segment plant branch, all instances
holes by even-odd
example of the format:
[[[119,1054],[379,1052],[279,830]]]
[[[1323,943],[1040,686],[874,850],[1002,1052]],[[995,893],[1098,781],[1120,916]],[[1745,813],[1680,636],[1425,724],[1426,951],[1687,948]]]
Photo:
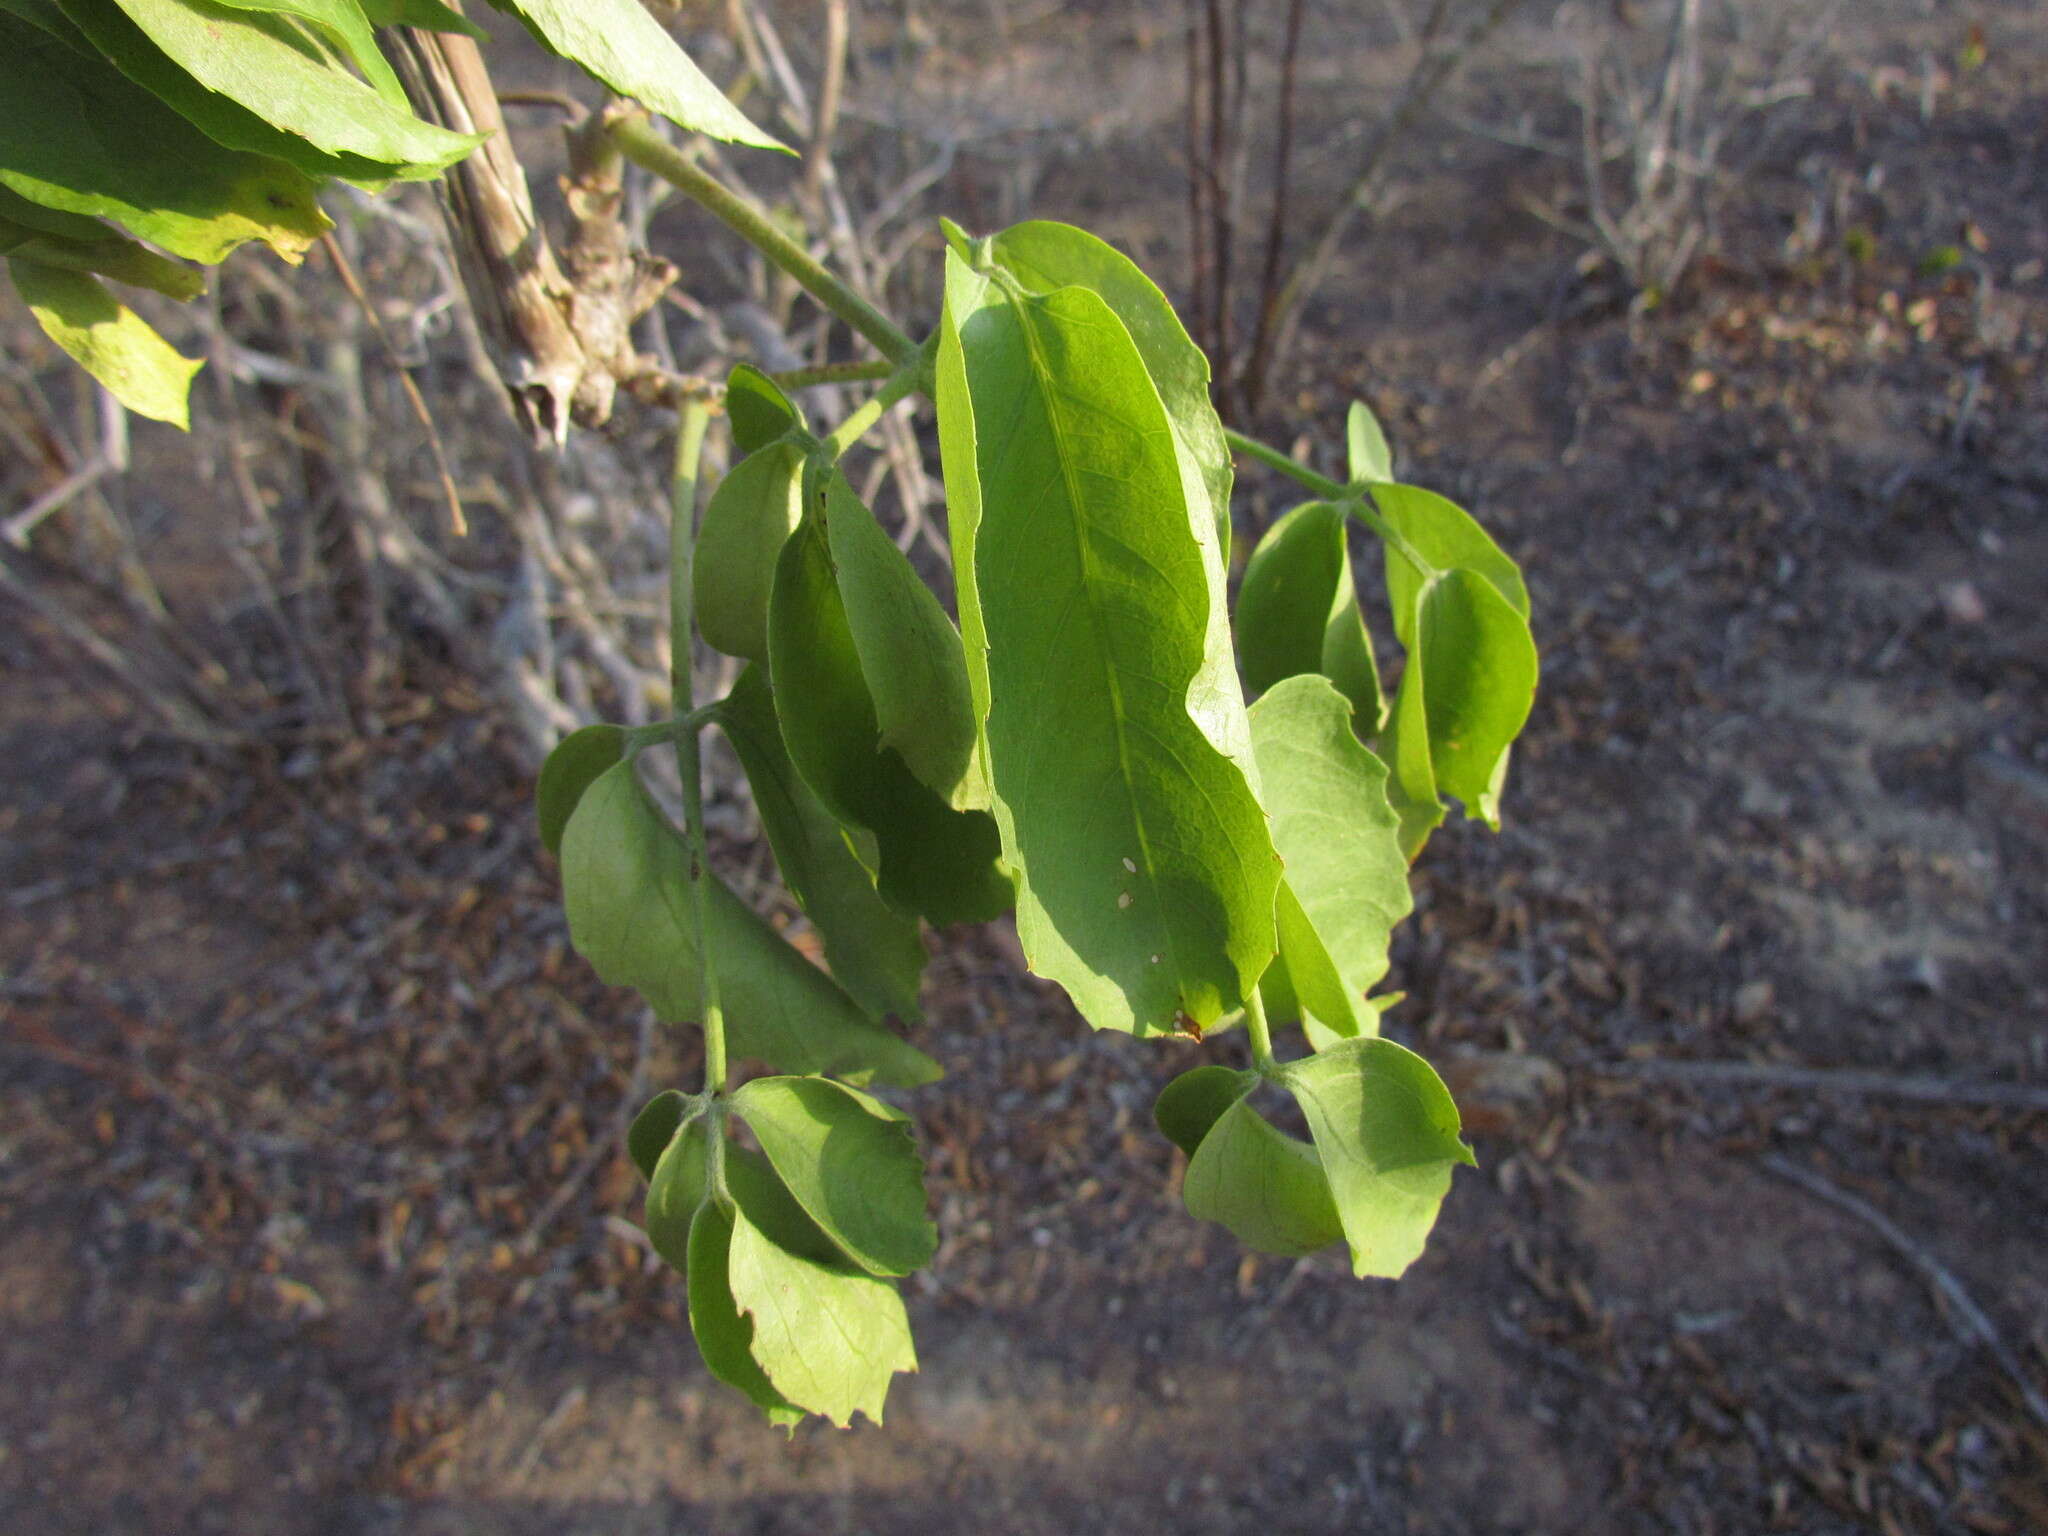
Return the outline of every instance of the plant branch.
[[[887,411],[918,390],[926,377],[928,357],[927,349],[920,349],[915,355],[892,372],[881,389],[842,421],[825,440],[826,446],[835,459],[844,455]]]
[[[1226,426],[1223,434],[1229,447],[1277,471],[1325,499],[1340,500],[1347,496],[1347,488],[1342,483],[1329,479],[1302,465],[1281,451]]]
[[[708,943],[709,859],[704,824],[700,724],[694,710],[694,606],[693,597],[695,522],[701,452],[711,410],[705,400],[685,399],[680,408],[671,490],[670,631],[673,733],[682,787],[696,943],[701,975],[705,1091],[714,1094],[722,1092],[727,1072],[726,1047],[715,960]]]
[[[785,391],[824,385],[887,380],[896,370],[898,364],[888,359],[878,359],[824,364],[775,372],[768,375],[772,382]]]
[[[1255,984],[1245,997],[1245,1012],[1248,1036],[1255,1068],[1263,1074],[1272,1072],[1277,1065],[1273,1050],[1270,1027],[1258,989]]]
[[[918,350],[913,340],[841,278],[829,271],[758,208],[695,164],[688,154],[664,140],[643,114],[629,110],[609,118],[606,129],[624,156],[697,202],[804,288],[813,298],[875,346],[888,359],[901,364]]]

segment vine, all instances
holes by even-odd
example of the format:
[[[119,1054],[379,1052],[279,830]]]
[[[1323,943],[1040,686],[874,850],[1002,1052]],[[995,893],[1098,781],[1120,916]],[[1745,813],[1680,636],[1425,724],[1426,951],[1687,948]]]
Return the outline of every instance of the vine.
[[[912,1120],[869,1088],[917,1088],[942,1069],[889,1025],[918,1023],[923,928],[1015,915],[1026,958],[1093,1026],[1148,1037],[1246,1030],[1248,1067],[1198,1066],[1167,1085],[1154,1117],[1187,1158],[1185,1205],[1258,1250],[1298,1256],[1343,1242],[1357,1276],[1397,1277],[1420,1253],[1467,1148],[1450,1094],[1423,1058],[1379,1035],[1391,932],[1412,909],[1406,870],[1453,801],[1491,826],[1538,677],[1527,591],[1517,566],[1464,510],[1396,478],[1384,433],[1363,405],[1352,406],[1341,483],[1220,424],[1208,365],[1163,294],[1129,258],[1081,229],[1037,221],[978,238],[946,223],[942,304],[918,340],[624,103],[577,128],[589,179],[570,198],[593,243],[621,156],[704,206],[880,355],[771,376],[743,363],[722,383],[648,376],[615,342],[582,347],[576,368],[614,368],[604,388],[549,384],[587,416],[607,409],[614,383],[673,406],[669,722],[654,727],[588,726],[560,742],[536,791],[542,840],[559,859],[571,939],[603,979],[639,991],[661,1020],[702,1027],[703,1083],[658,1093],[630,1126],[653,1248],[685,1278],[691,1326],[708,1367],[779,1423],[881,1415],[890,1380],[916,1359],[897,1283],[936,1251]],[[205,264],[252,238],[295,261],[327,225],[314,194],[329,177],[367,184],[436,177],[482,141],[414,115],[371,27],[467,46],[470,22],[434,0],[0,0],[0,80],[16,103],[0,122],[0,242],[17,286],[50,336],[131,409],[183,425],[192,371],[101,279],[190,298]],[[632,0],[497,0],[547,45],[688,131],[774,149]],[[958,624],[841,473],[841,456],[897,403],[917,394],[936,406]],[[712,870],[704,829],[701,734],[716,727],[739,757],[784,885],[823,942],[825,969],[804,959]],[[1259,539],[1228,607],[1233,450],[1280,472],[1311,494]],[[1346,532],[1356,521],[1382,542],[1388,613],[1367,626]],[[818,382],[874,382],[875,394],[829,429],[812,427],[790,392]],[[671,823],[641,781],[639,758],[666,748],[681,770],[683,825]],[[745,665],[724,697],[698,702],[690,658],[699,640]],[[739,457],[705,498],[700,450],[721,409]],[[612,264],[621,326],[651,302],[638,258]],[[1292,1098],[1310,1135],[1287,1134],[1255,1105],[1262,1088]],[[1382,684],[1376,627],[1404,656],[1397,685]],[[87,105],[128,146],[118,155],[80,128]],[[771,1069],[731,1085],[738,1063]]]

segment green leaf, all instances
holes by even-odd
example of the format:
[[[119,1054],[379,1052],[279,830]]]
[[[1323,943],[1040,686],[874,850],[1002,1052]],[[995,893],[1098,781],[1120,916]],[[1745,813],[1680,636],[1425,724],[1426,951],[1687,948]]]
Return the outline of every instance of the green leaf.
[[[166,56],[207,89],[227,97],[271,124],[330,154],[359,156],[382,167],[385,175],[428,177],[469,153],[486,136],[457,134],[426,122],[385,100],[374,88],[308,55],[272,18],[203,0],[114,0],[119,7]]]
[[[692,1331],[706,1365],[714,1377],[741,1391],[776,1424],[792,1429],[804,1414],[777,1391],[752,1355],[753,1325],[739,1310],[730,1284],[730,1261],[736,1215],[714,1200],[705,1200],[697,1209],[689,1229],[687,1279],[689,1313]]]
[[[1353,735],[1350,705],[1327,680],[1312,673],[1283,680],[1251,708],[1250,721],[1274,843],[1285,868],[1279,918],[1280,956],[1294,1004],[1329,1028],[1345,1036],[1371,1031],[1377,1016],[1364,1000],[1387,970],[1391,930],[1413,909],[1396,816],[1387,799],[1388,770]],[[1297,1017],[1273,1007],[1275,1018]]]
[[[693,569],[693,582],[699,629],[707,643],[724,653],[763,662],[768,656],[767,618],[778,556],[801,516],[802,446],[791,439],[767,444],[735,465],[720,482],[703,511]]]
[[[1218,1065],[1204,1065],[1185,1072],[1170,1081],[1155,1102],[1154,1117],[1161,1131],[1191,1158],[1222,1113],[1256,1087],[1259,1078],[1255,1072],[1241,1071]]]
[[[776,1390],[788,1402],[846,1427],[858,1410],[880,1425],[889,1382],[895,1372],[916,1370],[916,1359],[904,1306],[893,1283],[864,1274],[824,1265],[783,1249],[756,1227],[742,1207],[734,1216],[728,1271],[735,1304],[754,1321],[750,1352]]]
[[[128,408],[142,415],[187,429],[189,384],[203,363],[181,355],[91,276],[30,260],[10,259],[7,266],[16,288],[45,333]]]
[[[1247,688],[1260,694],[1287,677],[1321,672],[1350,700],[1359,731],[1370,736],[1383,727],[1386,710],[1372,647],[1358,605],[1346,536],[1347,514],[1338,504],[1318,502],[1291,509],[1270,527],[1254,549],[1240,587],[1236,617],[1238,651]]]
[[[876,1275],[904,1275],[929,1262],[937,1245],[936,1228],[926,1216],[922,1165],[908,1119],[870,1097],[823,1078],[786,1076],[752,1079],[733,1096],[733,1110],[746,1121],[778,1174],[809,1215],[857,1265]]]
[[[805,424],[801,411],[770,377],[749,363],[736,364],[727,380],[725,406],[734,442],[743,455],[752,455],[792,431],[803,432]]]
[[[1458,797],[1471,815],[1498,829],[1500,794],[1510,747],[1530,714],[1538,673],[1538,655],[1525,618],[1511,607],[1497,587],[1473,570],[1455,569],[1436,577],[1416,590],[1402,636],[1409,653],[1396,701],[1390,754],[1403,792],[1412,800],[1424,800],[1423,783]],[[1404,836],[1410,817],[1403,806]]]
[[[592,783],[570,818],[561,841],[562,872],[571,936],[578,950],[607,983],[636,987],[665,1023],[699,1018],[701,988],[687,844],[649,802],[630,760],[613,766]],[[738,1057],[764,1061],[782,1071],[834,1074],[856,1082],[879,1081],[912,1087],[941,1075],[933,1060],[872,1022],[830,978],[802,958],[714,875],[709,875],[707,937],[718,956],[720,988],[730,1050]]]
[[[782,879],[820,936],[831,971],[842,987],[873,1017],[894,1013],[910,1024],[920,1021],[919,985],[926,958],[917,920],[897,912],[878,895],[872,876],[848,844],[844,831],[801,779],[787,753],[766,668],[757,665],[747,668],[718,708],[718,722],[741,760]]]
[[[632,1160],[647,1180],[652,1181],[660,1160],[684,1122],[688,1101],[678,1090],[666,1090],[649,1101],[636,1116],[627,1133],[627,1149]]]
[[[1127,328],[1168,415],[1189,508],[1205,515],[1227,550],[1234,466],[1210,395],[1210,362],[1191,339],[1163,293],[1128,256],[1086,231],[1056,222],[1036,221],[1017,225],[993,238],[994,258],[1032,292],[1047,293],[1073,284],[1099,294]],[[1212,607],[1223,611],[1221,590],[1211,590]]]
[[[1328,1182],[1313,1147],[1279,1131],[1254,1110],[1247,1096],[1226,1107],[1192,1157],[1183,1180],[1183,1199],[1191,1216],[1221,1224],[1246,1246],[1260,1252],[1300,1258],[1326,1247],[1345,1236]]]
[[[1425,566],[1439,572],[1462,568],[1475,572],[1492,585],[1513,610],[1525,620],[1531,615],[1526,584],[1518,566],[1470,514],[1439,494],[1417,487],[1397,484],[1375,484],[1369,487],[1374,503],[1383,518],[1421,558]],[[1428,580],[1429,569],[1420,570],[1389,544],[1385,555],[1389,608],[1398,617],[1408,611],[1420,587]]]
[[[1454,1165],[1476,1163],[1471,1152],[1459,1139],[1459,1115],[1446,1087],[1422,1058],[1387,1040],[1354,1040],[1279,1068],[1279,1080],[1301,1106],[1330,1186],[1350,1250],[1355,1275],[1397,1278],[1420,1254],[1449,1186]]]
[[[958,812],[912,774],[900,753],[883,742],[876,709],[838,585],[824,519],[808,516],[786,542],[778,562],[769,620],[771,668],[785,743],[804,780],[838,821],[870,829],[877,843],[877,886],[891,903],[937,924],[988,920],[1008,908],[1011,893],[998,865],[1000,843],[995,821],[984,812]]]
[[[76,239],[49,233],[0,214],[0,255],[73,271],[99,275],[127,284],[148,288],[180,301],[188,301],[204,290],[200,272],[140,245],[97,221],[37,207],[37,215],[74,219],[92,233],[90,239]],[[0,187],[0,207],[35,207]]]
[[[559,742],[543,764],[536,790],[538,819],[543,844],[549,853],[559,855],[563,832],[582,797],[593,782],[625,757],[626,732],[616,725],[600,724],[580,728]]]
[[[1353,401],[1347,419],[1348,478],[1352,484],[1392,481],[1393,476],[1390,446],[1379,421],[1363,402]]]
[[[989,791],[977,759],[977,735],[960,636],[933,593],[840,475],[833,473],[826,485],[825,516],[829,550],[850,633],[874,707],[882,748],[896,750],[914,777],[958,810],[986,809]]]
[[[383,99],[410,114],[405,92],[394,71],[377,47],[371,22],[358,0],[216,0],[229,9],[295,17],[337,41],[348,58]]]
[[[619,94],[634,99],[683,128],[722,141],[778,150],[787,148],[752,124],[702,72],[637,0],[491,0],[498,9],[518,18],[544,47],[582,67]]]
[[[1152,1034],[1173,1031],[1181,1013],[1206,1026],[1239,1004],[1275,952],[1273,904],[1279,872],[1256,795],[1243,710],[1223,620],[1212,601],[1217,553],[1200,542],[1166,413],[1129,333],[1097,294],[1073,287],[1043,297],[1010,289],[949,253],[947,306],[937,371],[942,447],[965,642],[976,705],[986,711],[987,752],[1005,853],[1018,876],[1018,931],[1033,970],[1063,985],[1092,1025]]]
[[[700,1116],[678,1126],[656,1160],[644,1204],[644,1227],[657,1253],[680,1273],[688,1273],[688,1240],[692,1217],[707,1196],[708,1136],[712,1133]]]
[[[410,26],[432,31],[463,34],[479,41],[489,41],[489,35],[479,27],[437,0],[365,0],[364,9],[373,24],[379,26]]]
[[[730,1143],[726,1148],[725,1182],[729,1193],[747,1219],[773,1243],[789,1252],[829,1267],[848,1268],[846,1255],[804,1210],[764,1154]]]
[[[289,166],[222,149],[122,75],[8,15],[0,23],[0,183],[29,201],[76,214],[103,216],[176,255],[213,264],[247,240],[262,239],[293,262],[329,224],[314,202],[312,184]]]
[[[58,14],[48,0],[0,0],[0,10],[13,10],[94,59],[102,58],[218,145],[281,161],[308,177],[341,177],[369,187],[389,182],[398,173],[390,164],[358,155],[337,155],[321,150],[297,134],[277,128],[240,103],[205,87],[172,60],[119,8],[118,0],[63,0],[64,13]],[[414,173],[423,176],[438,173],[425,167]],[[307,181],[307,202],[311,201],[312,182]]]

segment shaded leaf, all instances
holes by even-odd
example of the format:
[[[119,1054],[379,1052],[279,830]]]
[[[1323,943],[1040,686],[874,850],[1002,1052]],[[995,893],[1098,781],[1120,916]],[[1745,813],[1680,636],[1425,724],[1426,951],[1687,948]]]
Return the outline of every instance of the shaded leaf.
[[[1221,1224],[1246,1246],[1261,1252],[1296,1258],[1314,1253],[1345,1236],[1328,1183],[1313,1147],[1279,1131],[1261,1116],[1246,1097],[1236,1100],[1223,1111],[1192,1157],[1183,1181],[1183,1199],[1191,1216]]]
[[[207,89],[231,99],[275,127],[303,138],[319,151],[360,157],[384,167],[384,175],[429,176],[469,153],[485,136],[456,134],[413,116],[409,109],[385,100],[374,88],[309,56],[268,16],[202,0],[114,0],[117,5],[166,56]]]
[[[802,431],[806,425],[800,409],[772,379],[751,364],[741,363],[732,368],[726,385],[725,407],[735,445],[743,455],[751,455],[792,431]]]
[[[562,874],[572,941],[601,977],[612,984],[636,987],[666,1023],[699,1018],[701,989],[687,845],[649,801],[630,760],[613,766],[590,785],[570,818],[561,841]],[[707,936],[718,957],[720,989],[731,1053],[793,1072],[829,1073],[858,1082],[873,1080],[911,1086],[941,1075],[932,1059],[873,1023],[827,975],[807,962],[715,876],[709,874]]]
[[[1256,1073],[1207,1064],[1184,1072],[1168,1083],[1155,1102],[1154,1118],[1161,1131],[1191,1158],[1206,1135],[1226,1109],[1249,1093],[1258,1081]]]
[[[709,1128],[701,1116],[679,1125],[656,1160],[644,1204],[644,1227],[657,1253],[679,1273],[688,1273],[688,1242],[692,1217],[708,1196],[707,1173]]]
[[[1151,1034],[1172,1031],[1180,1013],[1206,1025],[1238,1005],[1274,953],[1273,896],[1279,873],[1251,780],[1248,738],[1232,660],[1212,611],[1210,558],[1196,532],[1165,411],[1128,332],[1099,296],[1077,287],[1042,296],[1009,290],[949,252],[947,306],[937,376],[950,524],[975,703],[985,709],[988,758],[1006,855],[1019,876],[1018,931],[1033,970],[1063,985],[1091,1024]]]
[[[1452,1167],[1476,1161],[1459,1138],[1459,1117],[1447,1089],[1425,1060],[1388,1040],[1352,1040],[1278,1069],[1279,1080],[1302,1108],[1329,1184],[1352,1256],[1354,1275],[1397,1278],[1421,1252],[1450,1183]]]
[[[364,9],[374,25],[383,26],[405,25],[433,31],[464,34],[480,41],[489,41],[488,33],[438,0],[365,0]]]
[[[735,1305],[754,1322],[750,1352],[778,1393],[794,1406],[819,1413],[844,1428],[859,1411],[880,1425],[890,1380],[896,1372],[916,1370],[916,1358],[904,1307],[893,1283],[864,1274],[824,1265],[781,1248],[754,1225],[742,1207],[734,1216],[728,1271]]]
[[[738,463],[722,479],[703,510],[692,572],[698,627],[706,643],[727,654],[764,662],[768,655],[767,618],[778,556],[801,515],[801,483],[804,449],[793,440],[771,442]]]
[[[221,148],[124,76],[8,15],[0,18],[0,183],[31,202],[81,215],[102,216],[180,257],[213,264],[247,240],[262,239],[290,261],[329,225],[314,203],[312,183],[289,166]]]
[[[138,414],[187,428],[189,382],[203,364],[181,355],[92,276],[24,259],[9,259],[8,268],[16,288],[46,334],[127,407]]]
[[[626,731],[616,725],[600,724],[580,728],[559,742],[543,764],[535,791],[541,840],[549,853],[559,855],[562,833],[588,786],[625,757]]]
[[[1270,527],[1254,549],[1240,586],[1236,616],[1237,650],[1247,687],[1256,694],[1293,675],[1322,673],[1351,701],[1361,732],[1370,736],[1382,727],[1386,710],[1376,663],[1357,600],[1346,536],[1348,517],[1341,505],[1311,502],[1287,512]]]
[[[769,625],[771,668],[785,744],[803,779],[837,820],[871,830],[876,841],[878,889],[895,905],[938,924],[988,920],[1008,908],[1011,891],[998,866],[1000,840],[994,820],[985,813],[956,811],[912,774],[899,752],[883,744],[875,706],[840,593],[823,520],[809,516],[785,543],[778,562]]]
[[[747,1219],[771,1241],[788,1252],[829,1267],[847,1268],[847,1257],[807,1213],[763,1154],[730,1142],[726,1148],[725,1181],[729,1193]]]
[[[188,301],[204,290],[200,272],[137,243],[98,221],[35,206],[0,187],[0,239],[0,255],[73,271],[103,276],[122,283],[147,288],[179,301]],[[8,215],[16,202],[47,218],[74,219],[91,234],[84,240],[48,233],[30,224],[18,223]]]
[[[683,1123],[688,1103],[684,1095],[673,1089],[658,1094],[641,1109],[628,1129],[626,1141],[630,1157],[645,1179],[652,1181],[659,1162]]]
[[[733,1110],[747,1122],[778,1175],[810,1216],[858,1266],[877,1275],[904,1275],[929,1262],[936,1247],[936,1228],[926,1216],[922,1165],[908,1119],[865,1095],[823,1078],[786,1076],[752,1079],[733,1096]]]
[[[723,141],[780,150],[786,147],[751,123],[706,76],[637,0],[492,0],[494,7],[518,18],[544,47],[583,68],[619,94],[634,99],[683,128]]]
[[[802,780],[787,754],[766,669],[758,665],[747,668],[718,708],[718,721],[739,757],[782,879],[822,939],[828,964],[841,986],[873,1016],[895,1013],[910,1024],[920,1020],[919,988],[926,955],[916,919],[897,912],[877,892],[872,875],[850,848],[843,830]]]
[[[774,1423],[791,1429],[804,1415],[775,1389],[751,1353],[754,1325],[739,1311],[730,1283],[730,1256],[736,1216],[715,1200],[706,1200],[698,1207],[689,1227],[687,1251],[687,1284],[690,1324],[702,1358],[713,1376],[744,1393]]]
[[[1265,997],[1276,1018],[1294,1018],[1302,1010],[1341,1036],[1369,1032],[1377,1019],[1365,996],[1387,971],[1391,931],[1413,908],[1396,816],[1387,799],[1388,770],[1353,735],[1350,705],[1325,678],[1311,674],[1285,679],[1251,708],[1250,720],[1275,847],[1285,867],[1279,910],[1279,959],[1291,998]]]

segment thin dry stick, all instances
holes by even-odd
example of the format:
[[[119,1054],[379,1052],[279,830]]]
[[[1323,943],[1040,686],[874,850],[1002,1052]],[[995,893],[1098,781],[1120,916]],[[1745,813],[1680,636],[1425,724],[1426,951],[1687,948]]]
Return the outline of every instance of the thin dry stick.
[[[2030,1413],[2044,1428],[2048,1428],[2048,1398],[2037,1388],[1988,1315],[1979,1307],[1955,1275],[1879,1210],[1817,1173],[1780,1155],[1766,1154],[1760,1161],[1765,1170],[1806,1190],[1810,1194],[1858,1218],[1873,1229],[1919,1272],[1943,1304],[1942,1310],[1958,1340],[1968,1346],[1982,1346],[2013,1383]]]
[[[1941,1078],[1727,1061],[1650,1060],[1609,1063],[1593,1068],[1598,1075],[1710,1085],[1759,1086],[1892,1098],[1931,1103],[2048,1112],[2048,1089],[2021,1084],[1957,1082]]]
[[[1289,212],[1289,191],[1295,125],[1298,55],[1306,0],[1290,0],[1279,70],[1278,119],[1272,193],[1260,287],[1261,301],[1250,354],[1257,360],[1266,357],[1279,300],[1280,267]]]

